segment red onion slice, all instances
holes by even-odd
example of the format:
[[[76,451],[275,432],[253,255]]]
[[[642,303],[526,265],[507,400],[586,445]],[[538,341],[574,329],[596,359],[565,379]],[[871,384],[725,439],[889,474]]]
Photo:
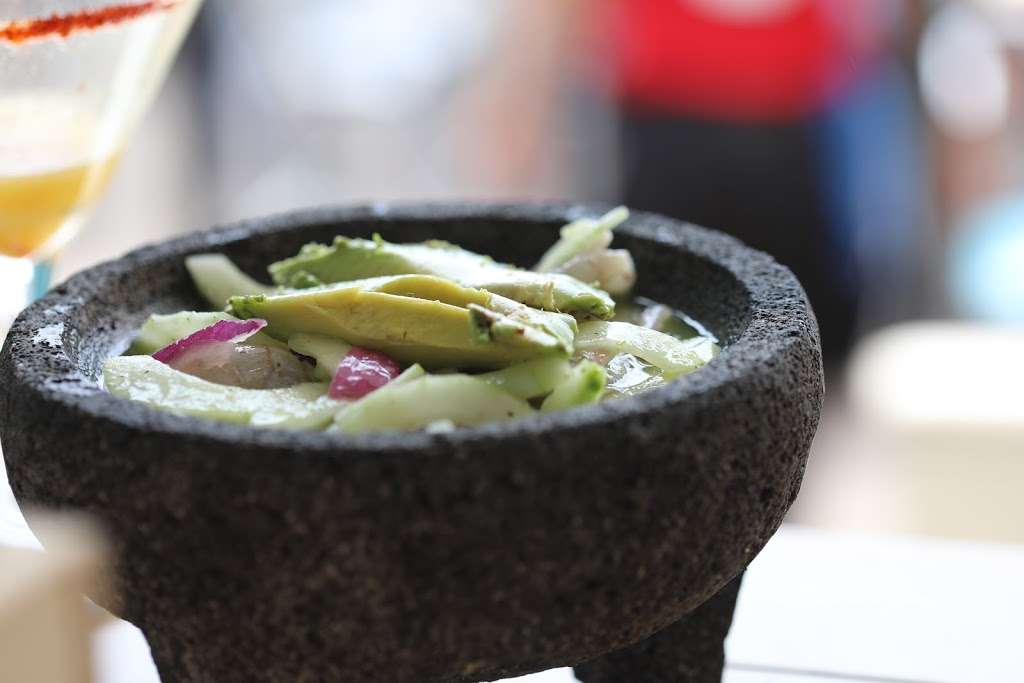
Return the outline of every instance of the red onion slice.
[[[152,358],[169,365],[174,360],[187,351],[199,345],[222,342],[238,342],[246,339],[260,330],[267,325],[266,320],[256,318],[247,320],[222,320],[197,331],[182,339],[172,343],[152,354]]]
[[[358,399],[383,386],[398,376],[401,371],[398,365],[389,357],[381,353],[353,346],[340,363],[329,388],[329,397],[335,399]]]

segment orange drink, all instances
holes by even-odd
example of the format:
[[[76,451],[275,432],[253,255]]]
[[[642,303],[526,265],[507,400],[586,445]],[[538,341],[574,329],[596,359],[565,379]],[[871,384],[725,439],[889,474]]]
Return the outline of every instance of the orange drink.
[[[82,216],[97,200],[113,169],[116,158],[111,157],[95,163],[84,163],[62,169],[22,175],[11,175],[0,172],[0,254],[16,257],[24,257],[53,249],[70,236]]]

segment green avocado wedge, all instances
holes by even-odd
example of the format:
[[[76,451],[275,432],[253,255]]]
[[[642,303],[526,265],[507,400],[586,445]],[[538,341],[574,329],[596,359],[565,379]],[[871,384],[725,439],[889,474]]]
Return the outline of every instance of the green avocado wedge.
[[[570,316],[538,311],[483,290],[465,287],[449,280],[427,275],[406,275],[366,279],[268,295],[229,298],[229,311],[240,318],[262,318],[268,321],[267,334],[283,340],[300,333],[324,335],[385,353],[403,364],[420,363],[429,368],[449,368],[498,369],[519,362],[547,356],[564,357],[571,356],[576,325]]]
[[[297,256],[274,263],[268,269],[275,283],[292,288],[299,288],[392,275],[415,274],[432,275],[450,279],[465,287],[484,290],[539,309],[606,319],[614,315],[615,303],[607,293],[563,273],[541,273],[515,268],[443,241],[431,241],[420,244],[391,244],[378,236],[373,240],[337,237],[331,246],[313,243],[305,245]]]
[[[247,389],[216,384],[178,371],[148,356],[122,356],[109,359],[103,367],[104,384],[111,394],[120,398],[138,401],[164,411],[259,427],[320,429],[330,424],[336,414],[345,404],[327,397],[327,384],[307,383],[279,389]]]

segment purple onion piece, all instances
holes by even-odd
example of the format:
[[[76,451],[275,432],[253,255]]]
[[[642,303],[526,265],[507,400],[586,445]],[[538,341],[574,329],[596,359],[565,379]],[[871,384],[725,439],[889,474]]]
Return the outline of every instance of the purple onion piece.
[[[385,354],[353,346],[340,363],[329,388],[329,397],[335,399],[358,399],[383,386],[402,373],[397,363]]]
[[[180,340],[171,343],[153,354],[153,358],[168,365],[182,354],[199,345],[212,343],[229,342],[233,343],[243,341],[268,325],[265,319],[250,319],[248,320],[224,320],[199,330]]]

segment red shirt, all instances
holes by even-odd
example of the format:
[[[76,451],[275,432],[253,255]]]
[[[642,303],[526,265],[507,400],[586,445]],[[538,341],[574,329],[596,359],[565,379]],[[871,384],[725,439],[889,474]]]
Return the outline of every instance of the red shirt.
[[[602,22],[604,39],[597,48],[610,56],[615,96],[628,108],[738,120],[784,120],[799,117],[823,106],[865,62],[871,49],[858,38],[854,21],[837,21],[822,1],[810,0],[784,4],[779,10],[753,17],[736,17],[691,0],[611,0]],[[838,0],[855,6],[863,0]]]

